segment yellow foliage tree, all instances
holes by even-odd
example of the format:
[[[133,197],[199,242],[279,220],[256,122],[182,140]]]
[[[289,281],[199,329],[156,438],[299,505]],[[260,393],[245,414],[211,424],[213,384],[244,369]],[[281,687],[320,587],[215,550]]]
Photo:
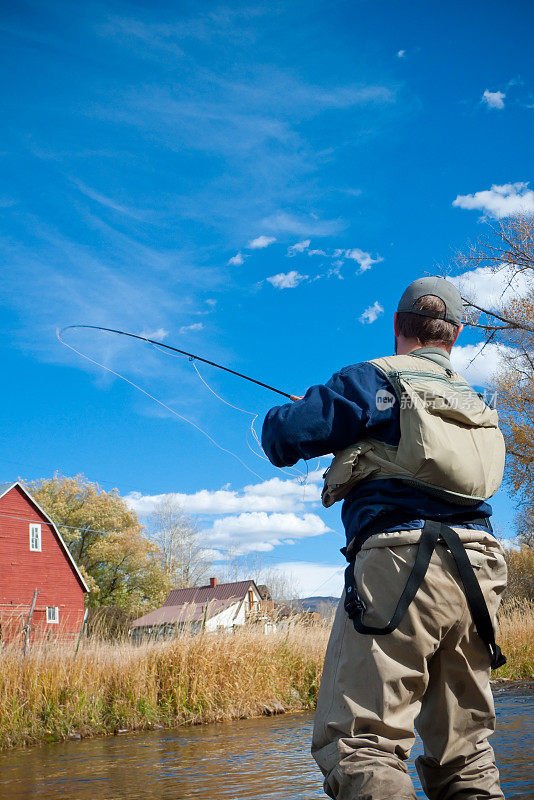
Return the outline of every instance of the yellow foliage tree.
[[[54,521],[91,589],[88,599],[89,606],[115,606],[131,613],[136,613],[161,604],[170,588],[170,581],[161,565],[161,554],[156,545],[148,540],[136,514],[128,508],[116,489],[110,492],[102,490],[97,484],[87,481],[83,476],[69,477],[56,475],[52,478],[26,484],[31,494]]]

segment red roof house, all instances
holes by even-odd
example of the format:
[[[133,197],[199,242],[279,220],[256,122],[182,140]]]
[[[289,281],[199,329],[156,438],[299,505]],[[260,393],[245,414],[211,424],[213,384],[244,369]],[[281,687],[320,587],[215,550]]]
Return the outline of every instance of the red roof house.
[[[209,585],[183,588],[171,590],[163,606],[144,615],[132,623],[132,632],[135,637],[146,635],[168,635],[186,627],[193,632],[203,630],[214,631],[233,628],[243,625],[251,619],[259,620],[263,619],[263,612],[273,606],[266,586],[259,588],[253,580],[219,584],[216,578],[211,578]],[[269,623],[269,628],[274,627]]]
[[[0,644],[23,642],[23,631],[27,622],[35,590],[39,591],[32,617],[30,642],[75,638],[80,633],[84,614],[84,596],[89,590],[57,528],[49,517],[19,482],[0,484]]]

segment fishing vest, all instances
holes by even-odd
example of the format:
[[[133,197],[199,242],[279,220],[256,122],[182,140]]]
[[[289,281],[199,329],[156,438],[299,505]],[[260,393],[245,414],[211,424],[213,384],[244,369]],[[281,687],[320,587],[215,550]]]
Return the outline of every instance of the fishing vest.
[[[457,373],[422,356],[398,355],[371,360],[372,364],[384,374],[391,386],[391,391],[379,390],[376,396],[377,413],[398,402],[400,417],[400,440],[398,446],[391,446],[372,438],[362,438],[353,445],[337,452],[325,475],[322,501],[325,508],[347,496],[357,484],[370,479],[394,479],[460,505],[472,505],[488,499],[496,492],[502,481],[505,456],[504,440],[498,425],[498,412],[489,408],[478,393]]]

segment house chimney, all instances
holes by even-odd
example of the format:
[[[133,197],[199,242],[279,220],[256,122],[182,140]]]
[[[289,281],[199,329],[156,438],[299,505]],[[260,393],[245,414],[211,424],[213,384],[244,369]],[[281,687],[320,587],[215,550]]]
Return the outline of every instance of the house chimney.
[[[210,588],[213,588],[217,586],[217,578],[213,577],[211,577],[210,580]]]

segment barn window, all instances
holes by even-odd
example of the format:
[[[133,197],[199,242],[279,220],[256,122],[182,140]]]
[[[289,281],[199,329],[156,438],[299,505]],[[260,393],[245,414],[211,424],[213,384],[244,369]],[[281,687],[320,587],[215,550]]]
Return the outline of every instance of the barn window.
[[[59,623],[59,611],[58,607],[47,607],[47,623]]]
[[[33,523],[29,525],[30,545],[30,551],[41,551],[41,525]]]

